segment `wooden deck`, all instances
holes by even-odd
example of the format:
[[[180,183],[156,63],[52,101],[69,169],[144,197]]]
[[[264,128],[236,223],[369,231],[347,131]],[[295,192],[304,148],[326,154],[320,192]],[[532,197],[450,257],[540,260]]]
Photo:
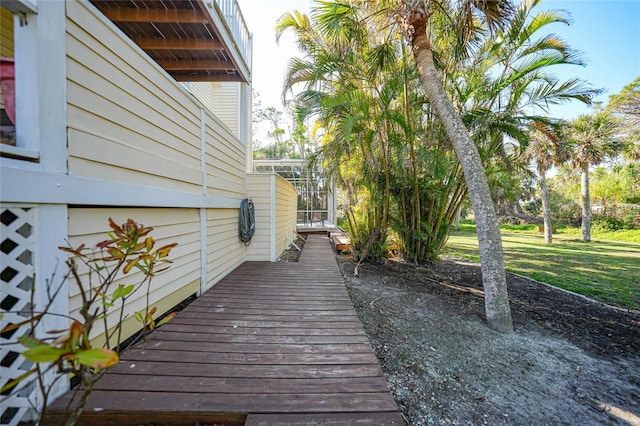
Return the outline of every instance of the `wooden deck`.
[[[349,298],[327,237],[309,234],[299,263],[246,262],[182,311],[168,324],[153,333],[147,342],[125,351],[120,362],[98,384],[90,398],[80,424],[103,425],[177,424],[222,422],[243,425],[296,425],[319,424],[344,425],[403,425],[403,421]],[[69,393],[54,403],[52,414],[64,407],[70,397]]]

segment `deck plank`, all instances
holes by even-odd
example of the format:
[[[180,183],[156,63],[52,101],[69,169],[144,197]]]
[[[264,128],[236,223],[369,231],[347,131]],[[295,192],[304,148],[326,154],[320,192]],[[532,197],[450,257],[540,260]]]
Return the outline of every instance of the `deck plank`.
[[[169,323],[154,332],[149,339],[124,352],[120,360],[97,385],[88,402],[86,411],[78,424],[140,424],[140,418],[156,423],[221,421],[231,424],[274,424],[285,425],[322,424],[349,425],[353,424],[400,425],[403,421],[347,293],[327,236],[309,235],[299,263],[248,262],[240,266],[181,312]],[[73,396],[71,391],[54,403],[50,409],[52,423]]]

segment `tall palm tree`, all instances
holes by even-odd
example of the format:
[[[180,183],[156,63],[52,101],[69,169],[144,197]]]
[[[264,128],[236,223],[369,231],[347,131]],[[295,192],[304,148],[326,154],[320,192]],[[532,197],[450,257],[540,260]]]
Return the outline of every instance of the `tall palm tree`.
[[[312,11],[311,17],[295,12],[283,15],[278,22],[276,32],[278,37],[286,30],[293,30],[300,50],[306,54],[303,59],[295,58],[291,60],[285,78],[285,93],[296,85],[303,86],[295,99],[299,108],[317,119],[316,128],[321,128],[324,134],[322,150],[325,158],[333,161],[328,170],[338,182],[343,182],[346,187],[361,190],[360,199],[368,201],[359,208],[350,202],[347,217],[354,247],[361,257],[378,257],[382,256],[387,233],[390,204],[392,124],[393,117],[389,113],[390,97],[385,95],[387,88],[386,72],[378,72],[376,53],[369,44],[367,29],[362,23],[358,8],[346,3],[319,1]]]
[[[529,172],[523,169],[517,159],[529,142],[529,129],[536,126],[547,127],[550,120],[544,115],[533,114],[534,111],[545,111],[552,105],[572,100],[589,103],[598,90],[591,89],[585,82],[579,79],[560,80],[551,73],[559,66],[572,65],[584,65],[578,54],[560,38],[546,31],[549,26],[555,24],[569,24],[569,19],[565,12],[552,10],[538,11],[534,10],[541,0],[527,0],[518,5],[513,15],[494,37],[484,37],[481,46],[471,49],[471,56],[461,75],[453,80],[459,98],[458,103],[464,123],[470,131],[485,166],[495,203],[500,202],[504,208],[510,207],[515,214],[523,213],[517,200],[527,191],[520,187],[521,175],[527,176]]]
[[[569,154],[566,140],[564,139],[563,132],[564,126],[562,122],[554,125],[548,125],[536,124],[532,130],[532,134],[528,144],[523,154],[523,160],[527,162],[531,161],[535,161],[537,170],[538,180],[541,192],[545,242],[552,243],[552,229],[550,203],[550,199],[546,177],[547,172],[551,167],[560,165],[567,160]]]
[[[624,149],[623,154],[629,161],[640,161],[640,75],[623,88],[620,93],[611,96],[607,108],[615,116],[620,117],[621,121],[621,132],[626,142]]]
[[[616,155],[622,147],[614,138],[616,134],[618,123],[608,111],[599,111],[593,114],[585,114],[581,115],[571,123],[572,131],[571,142],[573,146],[572,166],[581,170],[582,223],[581,230],[583,243],[591,241],[591,214],[589,184],[589,167],[600,164],[608,157]]]
[[[485,311],[489,327],[501,332],[511,332],[513,328],[510,307],[508,299],[504,257],[499,225],[488,183],[478,151],[458,112],[446,92],[434,61],[431,39],[431,29],[434,22],[434,16],[446,10],[453,12],[459,23],[455,28],[463,41],[471,40],[477,29],[475,11],[480,11],[491,29],[502,26],[514,7],[509,0],[467,0],[457,3],[457,9],[447,0],[400,0],[399,14],[405,27],[405,33],[411,45],[424,90],[432,108],[444,126],[462,167],[475,216],[485,296]]]

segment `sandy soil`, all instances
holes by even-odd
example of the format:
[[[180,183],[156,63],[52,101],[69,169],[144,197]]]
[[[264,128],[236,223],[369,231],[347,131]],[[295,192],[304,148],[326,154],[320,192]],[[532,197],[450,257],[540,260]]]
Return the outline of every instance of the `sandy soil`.
[[[408,425],[640,425],[640,313],[612,308],[513,274],[508,277],[515,332],[507,336],[486,328],[479,265],[462,260],[449,259],[430,266],[417,266],[391,261],[384,265],[363,265],[357,278],[353,276],[354,265],[349,257],[338,255],[337,259],[353,301],[397,401]]]

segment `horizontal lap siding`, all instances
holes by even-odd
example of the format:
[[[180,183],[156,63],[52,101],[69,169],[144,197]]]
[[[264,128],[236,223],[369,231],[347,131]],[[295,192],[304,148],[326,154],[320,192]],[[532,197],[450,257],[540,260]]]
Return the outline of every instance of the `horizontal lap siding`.
[[[207,288],[211,287],[230,272],[241,264],[245,259],[245,247],[240,241],[238,235],[238,223],[239,209],[207,209]]]
[[[88,247],[92,247],[99,242],[107,239],[106,233],[109,229],[107,220],[110,216],[118,225],[124,223],[129,217],[141,224],[154,228],[150,235],[156,242],[155,249],[170,243],[179,243],[171,252],[169,259],[173,261],[169,269],[160,273],[154,277],[151,285],[150,306],[157,306],[159,313],[166,311],[199,289],[200,268],[199,217],[196,209],[153,209],[97,208],[69,208],[69,241],[74,248],[83,243]],[[136,311],[144,310],[146,286],[136,292],[127,302],[126,317],[131,318],[125,330],[128,336],[141,328],[140,324],[133,320]],[[76,284],[72,282],[69,286],[70,311],[73,316],[77,316],[81,303],[80,293]],[[126,285],[139,283],[143,278],[143,274],[134,270],[125,276],[121,276],[115,283],[109,294],[121,283]],[[89,279],[87,267],[78,267],[80,276],[84,283]],[[93,338],[103,333],[102,322],[98,322]],[[109,328],[116,322],[115,309],[109,320]]]
[[[213,111],[213,85],[216,83],[208,82],[189,82],[187,83],[181,83],[184,87],[198,99],[208,110]]]
[[[290,242],[287,237],[292,238],[296,228],[297,200],[297,191],[293,185],[280,176],[276,176],[276,188],[275,197],[276,207],[275,211],[276,217],[275,223],[276,253],[278,256],[286,249]]]
[[[236,198],[240,200],[246,196],[245,166],[245,147],[212,113],[206,113],[206,163],[208,195]]]
[[[95,14],[89,5],[71,1],[67,5],[67,49],[69,152],[69,172],[75,175],[200,193],[202,180],[200,161],[200,106],[167,75],[151,63],[145,55],[125,40],[118,31]]]
[[[251,197],[255,208],[256,230],[250,245],[247,250],[247,261],[270,261],[271,239],[271,182],[275,175],[268,174],[248,174],[247,179],[248,193]]]
[[[0,7],[0,27],[3,29],[0,32],[0,56],[7,57],[13,57],[14,55],[13,25],[13,14],[8,10],[3,7]]]
[[[240,106],[240,83],[234,82],[222,82],[213,84],[213,111],[216,115],[233,133],[237,137],[239,137],[240,121],[240,115],[241,111]]]

